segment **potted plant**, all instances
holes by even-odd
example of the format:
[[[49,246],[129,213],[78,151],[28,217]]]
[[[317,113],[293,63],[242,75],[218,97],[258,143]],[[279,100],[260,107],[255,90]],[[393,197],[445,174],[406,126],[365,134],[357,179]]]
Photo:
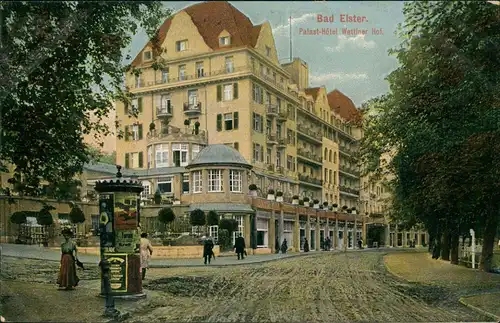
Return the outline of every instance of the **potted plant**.
[[[152,133],[155,129],[155,123],[153,122],[151,122],[149,126],[150,133],[151,131]]]
[[[194,129],[196,135],[200,134],[199,133],[200,122],[198,121],[196,121],[194,125],[195,128]]]
[[[352,214],[357,214],[357,211],[355,207],[354,206],[351,210]]]
[[[185,119],[184,121],[184,125],[187,126],[189,126],[190,122],[190,120],[189,119]]]
[[[267,199],[270,200],[274,200],[275,198],[275,191],[273,189],[269,189],[268,192]]]
[[[254,196],[252,197],[257,197],[257,186],[255,184],[251,184],[250,186],[249,184],[249,195]]]
[[[157,205],[161,204],[162,198],[161,194],[159,190],[156,190],[155,194],[154,195],[154,203]]]
[[[321,202],[317,199],[314,199],[313,202],[313,207],[316,209],[320,208],[319,207],[319,203]]]
[[[332,210],[335,212],[337,212],[338,208],[338,204],[337,203],[333,203],[332,206]]]
[[[347,213],[351,214],[352,213],[352,209],[349,208],[345,211],[347,211]]]
[[[368,212],[367,212],[365,212],[365,216],[367,216],[368,218],[369,214]]]
[[[292,204],[294,205],[298,205],[299,203],[299,196],[297,195],[293,195],[292,200]]]
[[[305,204],[304,200],[299,200],[298,203],[298,205],[302,206],[306,205]]]
[[[158,213],[158,221],[163,224],[164,224],[164,228],[175,220],[175,214],[171,208],[167,207],[160,209]]]
[[[343,212],[346,213],[348,208],[345,204],[342,208]]]
[[[328,202],[324,201],[326,202],[323,202],[323,208],[324,210],[328,210]]]
[[[309,201],[310,201],[309,197],[305,197],[303,200],[305,206],[308,207],[309,205]]]
[[[283,202],[283,192],[279,191],[276,194],[276,201],[279,202]]]

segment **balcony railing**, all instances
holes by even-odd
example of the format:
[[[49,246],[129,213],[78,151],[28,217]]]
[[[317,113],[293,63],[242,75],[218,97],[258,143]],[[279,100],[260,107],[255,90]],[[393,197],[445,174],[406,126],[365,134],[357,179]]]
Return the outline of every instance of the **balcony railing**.
[[[201,144],[207,144],[207,139],[208,139],[206,131],[193,128],[179,128],[169,125],[157,130],[155,129],[147,133],[148,141],[157,141],[161,140],[172,141],[178,141],[197,142]]]
[[[308,175],[305,175],[299,174],[299,179],[300,181],[316,185],[321,186],[322,184],[322,180]]]
[[[270,171],[274,171],[275,169],[273,164],[268,164],[267,166],[267,170]]]
[[[276,144],[277,142],[277,140],[276,135],[272,134],[267,134],[267,142],[270,144]]]
[[[277,105],[268,103],[266,103],[267,113],[268,116],[277,116],[278,114],[278,109]]]
[[[357,177],[361,176],[360,175],[360,172],[353,166],[346,165],[340,164],[339,167],[340,171],[354,176]]]
[[[173,105],[166,104],[162,104],[162,105],[157,106],[156,113],[157,111],[157,117],[172,117]]]
[[[298,124],[297,127],[298,133],[306,136],[318,142],[322,142],[323,133],[321,131],[317,131],[310,128],[302,124]]]
[[[278,146],[281,148],[285,148],[287,144],[287,140],[284,138],[278,138]]]
[[[304,149],[300,148],[298,148],[297,151],[298,155],[322,164],[322,160],[321,156],[316,155],[313,153]]]
[[[187,114],[196,114],[201,113],[201,106],[202,108],[201,102],[198,102],[194,104],[192,103],[184,103],[183,108],[184,106],[184,112]]]
[[[288,116],[288,112],[286,111],[280,110],[278,113],[278,121],[279,121],[283,122],[287,120]]]
[[[284,167],[280,166],[276,166],[276,172],[280,174],[284,174],[285,171]]]
[[[340,191],[343,192],[344,192],[356,195],[360,196],[359,195],[359,190],[354,189],[344,186],[340,186]]]

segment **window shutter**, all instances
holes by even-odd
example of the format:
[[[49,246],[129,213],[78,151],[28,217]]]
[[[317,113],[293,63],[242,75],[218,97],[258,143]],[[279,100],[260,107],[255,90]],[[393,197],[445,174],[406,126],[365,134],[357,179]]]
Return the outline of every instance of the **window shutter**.
[[[138,99],[138,108],[139,112],[142,112],[143,110],[143,104],[142,99],[144,98],[140,97]]]
[[[125,168],[129,168],[129,153],[126,153],[125,156]]]
[[[238,99],[238,83],[234,83],[233,86],[233,99]]]
[[[238,129],[239,123],[239,118],[238,114],[239,114],[238,112],[234,112],[233,115],[233,127],[234,129]]]
[[[124,111],[125,115],[128,115],[128,103],[126,100],[124,103]]]
[[[260,132],[263,133],[264,131],[263,122],[264,124],[263,119],[263,118],[260,114],[259,116],[260,120]]]
[[[259,87],[260,91],[259,96],[260,94],[259,100],[260,98],[260,102],[258,103],[263,104],[264,100],[263,96],[264,92],[263,94],[263,89]]]
[[[217,102],[220,102],[222,99],[222,85],[217,85]]]
[[[144,125],[140,124],[138,130],[138,134],[139,140],[142,140],[143,138],[143,126]]]
[[[217,114],[217,131],[222,131],[222,114]]]
[[[237,150],[239,150],[239,142],[234,142],[234,148]]]
[[[176,43],[176,51],[180,51],[180,43],[178,40]]]
[[[129,126],[125,126],[125,141],[128,141],[129,139]]]
[[[138,156],[139,155],[138,159],[139,167],[140,168],[144,167],[143,166],[143,152],[139,152]]]
[[[260,158],[261,160],[259,161],[263,162],[264,160],[264,147],[262,146],[260,146]]]

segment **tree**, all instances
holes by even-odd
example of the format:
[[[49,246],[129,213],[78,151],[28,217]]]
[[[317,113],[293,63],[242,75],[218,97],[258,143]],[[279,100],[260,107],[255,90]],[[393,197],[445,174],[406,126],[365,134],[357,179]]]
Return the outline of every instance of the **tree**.
[[[190,214],[190,224],[195,227],[197,227],[204,226],[206,223],[206,217],[204,212],[200,209],[194,209]]]
[[[26,215],[27,214],[23,211],[19,211],[14,213],[13,213],[10,219],[11,223],[19,225],[18,226],[18,236],[17,241],[20,241],[21,227],[21,225],[27,222]]]
[[[411,224],[422,223],[436,240],[441,248],[443,259],[448,259],[450,246],[452,263],[458,261],[458,236],[467,234],[470,227],[485,235],[480,267],[488,272],[493,247],[494,231],[499,222],[500,196],[496,172],[500,147],[490,143],[497,142],[500,126],[500,111],[496,108],[500,100],[500,57],[496,54],[500,49],[500,7],[484,2],[406,2],[404,9],[406,25],[401,28],[402,44],[392,51],[398,58],[400,66],[389,75],[390,92],[367,103],[364,110],[364,125],[365,135],[362,146],[364,161],[369,166],[368,170],[381,172],[379,158],[383,152],[392,152],[394,156],[388,169],[395,177],[391,184],[394,190],[394,209],[393,220]]]
[[[238,230],[238,222],[234,219],[222,218],[224,219],[220,219],[219,224],[219,229],[223,229],[228,231],[230,235],[234,232]]]
[[[71,210],[69,214],[69,216],[71,223],[75,224],[84,223],[85,221],[85,215],[83,211],[77,206],[74,206]]]
[[[176,218],[175,214],[171,208],[167,207],[166,208],[162,208],[158,213],[158,220],[165,225],[168,224],[172,223],[175,219]]]
[[[210,227],[211,226],[219,225],[219,216],[216,211],[212,210],[208,212],[207,219],[207,223]]]
[[[157,26],[170,14],[170,10],[165,10],[161,2],[62,2],[4,2],[0,3],[0,70],[2,74],[0,86],[0,115],[2,120],[0,138],[0,161],[6,164],[15,165],[14,183],[22,183],[28,195],[34,188],[38,188],[41,178],[53,183],[71,179],[77,173],[81,172],[85,163],[90,162],[89,149],[83,142],[83,135],[95,131],[98,137],[109,135],[110,129],[100,121],[111,110],[115,101],[130,102],[130,95],[123,87],[123,72],[127,70],[122,64],[122,51],[130,45],[132,35],[142,26],[150,37],[156,66],[162,62]]]
[[[161,204],[162,198],[162,196],[159,190],[157,190],[154,195],[154,203],[157,205]]]

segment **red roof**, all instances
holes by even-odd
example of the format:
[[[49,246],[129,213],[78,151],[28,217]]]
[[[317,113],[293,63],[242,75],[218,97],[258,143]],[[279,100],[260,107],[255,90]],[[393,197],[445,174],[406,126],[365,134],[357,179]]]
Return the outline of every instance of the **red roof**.
[[[348,121],[359,121],[361,117],[359,110],[355,106],[351,99],[338,90],[334,90],[327,94],[328,102],[331,109],[338,114],[344,119]]]
[[[183,10],[189,15],[205,42],[211,49],[216,50],[220,49],[219,37],[220,33],[225,30],[231,35],[231,45],[222,48],[248,46],[255,47],[262,25],[254,26],[250,19],[228,2],[209,1],[190,6]],[[159,38],[161,44],[164,41],[171,24],[173,15],[162,24],[159,30]],[[139,53],[132,63],[132,65],[138,65],[141,61],[141,56]],[[150,41],[147,45],[151,45]]]

